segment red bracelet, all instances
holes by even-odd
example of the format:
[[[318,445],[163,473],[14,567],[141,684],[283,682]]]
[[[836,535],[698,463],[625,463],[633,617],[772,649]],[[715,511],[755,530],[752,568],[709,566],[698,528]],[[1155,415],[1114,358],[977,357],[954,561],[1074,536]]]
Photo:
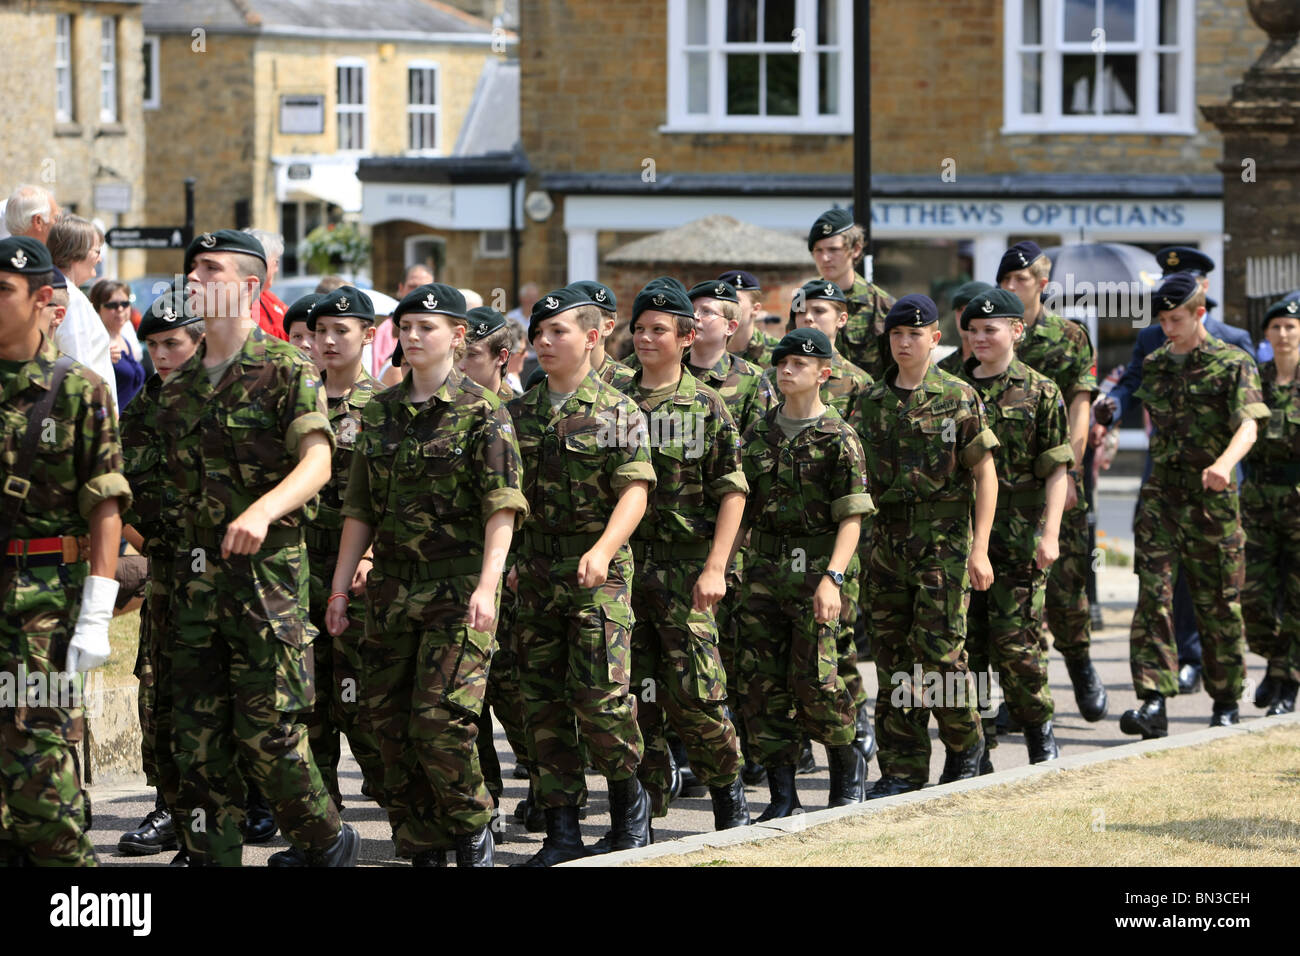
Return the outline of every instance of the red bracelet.
[[[345,601],[349,599],[347,592],[335,592],[330,595],[327,604],[332,602],[335,598],[339,597],[343,597]]]

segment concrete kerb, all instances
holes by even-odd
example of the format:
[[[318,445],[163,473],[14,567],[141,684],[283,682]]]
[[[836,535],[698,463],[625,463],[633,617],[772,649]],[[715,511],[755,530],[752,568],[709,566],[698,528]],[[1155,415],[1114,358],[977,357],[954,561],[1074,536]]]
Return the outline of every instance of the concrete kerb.
[[[681,839],[637,849],[590,857],[562,864],[567,867],[607,867],[693,853],[708,848],[718,848],[762,841],[778,837],[807,832],[812,828],[849,818],[873,815],[892,808],[942,801],[956,795],[1019,783],[1039,777],[1148,754],[1195,746],[1238,735],[1270,731],[1276,728],[1300,724],[1300,713],[1283,716],[1253,719],[1231,727],[1205,729],[1163,738],[1135,742],[1036,765],[1023,766],[971,779],[853,805],[807,812],[790,817],[723,831],[695,834]]]

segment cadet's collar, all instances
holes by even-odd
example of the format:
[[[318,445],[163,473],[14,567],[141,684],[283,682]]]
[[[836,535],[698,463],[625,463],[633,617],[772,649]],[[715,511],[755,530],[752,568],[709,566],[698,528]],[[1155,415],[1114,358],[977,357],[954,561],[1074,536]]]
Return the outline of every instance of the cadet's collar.
[[[731,370],[734,358],[733,354],[725,350],[715,364],[707,370],[702,370],[701,375],[696,375],[697,379],[706,376],[710,380],[725,381]],[[688,351],[684,365],[689,363],[690,356]]]
[[[370,375],[362,364],[359,368],[356,377],[342,397],[343,402],[353,407],[362,407],[368,402],[374,390],[380,383]],[[322,375],[322,385],[325,379]]]
[[[10,386],[6,391],[10,394],[17,394],[30,385],[35,385],[46,391],[51,385],[53,367],[61,354],[50,337],[42,331],[40,341],[33,357],[21,366],[18,373],[11,381]]]
[[[944,385],[942,381],[942,371],[932,359],[928,365],[924,376],[918,388],[932,394],[936,394],[944,391]]]
[[[267,344],[270,338],[259,326],[254,326],[244,343],[238,355],[239,363],[245,365],[253,365],[265,363],[266,358]]]
[[[681,377],[673,397],[673,403],[681,405],[689,405],[693,404],[697,390],[697,380],[691,372],[683,364]]]
[[[446,404],[454,403],[456,395],[461,389],[464,376],[453,364],[446,378],[440,387],[434,392],[433,397]]]
[[[824,432],[831,432],[838,431],[838,427],[836,423],[843,418],[833,404],[826,403],[824,412],[814,427],[818,430]]]
[[[592,404],[597,401],[600,387],[602,383],[594,369],[590,369],[579,384],[574,396],[581,402]]]

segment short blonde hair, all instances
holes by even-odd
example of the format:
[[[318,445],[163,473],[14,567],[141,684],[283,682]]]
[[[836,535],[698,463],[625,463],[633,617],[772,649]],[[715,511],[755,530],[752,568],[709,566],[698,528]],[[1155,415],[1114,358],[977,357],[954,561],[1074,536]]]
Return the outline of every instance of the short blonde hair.
[[[1052,262],[1046,255],[1041,255],[1029,265],[1028,270],[1035,279],[1045,279],[1050,277]]]

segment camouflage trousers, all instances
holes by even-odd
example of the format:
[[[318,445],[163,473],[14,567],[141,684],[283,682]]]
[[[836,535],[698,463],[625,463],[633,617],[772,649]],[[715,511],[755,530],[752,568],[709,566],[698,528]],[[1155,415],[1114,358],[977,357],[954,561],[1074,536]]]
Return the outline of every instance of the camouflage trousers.
[[[1087,580],[1091,559],[1088,543],[1088,511],[1081,478],[1069,477],[1075,484],[1078,500],[1076,506],[1063,514],[1059,531],[1059,557],[1049,570],[1046,589],[1045,620],[1053,636],[1053,646],[1067,660],[1087,659],[1090,655],[1091,633],[1090,606],[1087,591]]]
[[[423,576],[438,565],[395,564],[372,570],[368,579],[365,639],[361,646],[361,724],[376,739],[384,771],[383,792],[399,857],[409,857],[426,850],[451,848],[456,837],[473,833],[490,823],[494,803],[482,776],[476,743],[496,634],[469,628],[466,617],[470,597],[477,584],[482,558],[468,555],[434,578]]]
[[[995,578],[989,590],[971,592],[967,616],[967,649],[970,670],[981,692],[979,703],[987,749],[997,746],[996,726],[985,691],[984,674],[996,674],[1009,711],[1022,725],[1040,725],[1054,716],[1054,706],[1048,682],[1048,646],[1042,627],[1047,574],[1037,568],[1035,558],[1040,535],[1036,526],[1043,509],[1039,506],[1029,510],[998,509],[990,536],[989,555]]]
[[[179,776],[173,754],[174,702],[172,677],[175,619],[173,593],[176,554],[170,550],[149,554],[149,580],[146,600],[141,610],[140,643],[135,673],[139,681],[139,713],[142,731],[142,754],[147,782],[160,792],[167,808],[175,808],[179,790]],[[239,806],[243,803],[242,788],[237,794]]]
[[[610,562],[606,583],[596,588],[582,588],[575,581],[580,556],[562,557],[523,552],[517,561],[519,605],[516,624],[517,669],[524,705],[529,754],[533,762],[531,784],[534,797],[544,807],[582,806],[586,797],[583,753],[579,745],[579,733],[586,745],[586,756],[599,774],[615,782],[636,775],[644,744],[636,721],[637,703],[629,688],[631,664],[630,632],[634,621],[629,598],[634,564],[629,549],[624,545]]]
[[[918,509],[903,516],[876,514],[864,605],[870,608],[873,652],[878,678],[875,720],[881,773],[923,784],[929,779],[931,744],[927,728],[931,712],[937,721],[940,741],[951,752],[966,751],[982,739],[975,691],[970,682],[965,646],[970,583],[966,565],[970,546],[969,518],[926,516]]]
[[[1169,698],[1178,694],[1178,662],[1172,619],[1173,586],[1180,566],[1190,590],[1203,653],[1203,676],[1207,692],[1215,702],[1230,703],[1240,699],[1244,677],[1244,630],[1240,597],[1244,574],[1244,542],[1235,487],[1218,493],[1200,490],[1200,473],[1191,472],[1184,487],[1152,477],[1141,487],[1135,531],[1135,563],[1139,581],[1139,593],[1130,633],[1130,661],[1133,684],[1140,700],[1157,693]]]
[[[733,783],[742,768],[738,735],[726,712],[726,678],[719,651],[719,637],[712,611],[693,610],[693,590],[704,563],[696,560],[674,561],[647,559],[637,567],[632,592],[632,607],[636,622],[631,632],[632,662],[631,688],[638,698],[637,720],[646,748],[637,774],[650,796],[655,817],[667,815],[671,782],[671,761],[666,734],[669,725],[683,742],[694,775],[707,787],[725,787]]]
[[[861,611],[861,597],[865,589],[866,562],[869,552],[872,521],[871,516],[864,516],[855,561],[857,573],[850,575],[847,571],[841,593],[841,628],[837,639],[838,671],[855,703],[855,708],[860,708],[868,702],[869,698],[864,686],[858,666],[861,656],[857,645],[859,633],[868,634],[866,626],[869,622],[869,615],[864,618]]]
[[[240,866],[242,854],[240,823],[244,773],[261,790],[286,838],[299,850],[324,850],[340,833],[340,819],[310,752],[304,718],[314,701],[311,641],[316,635],[307,618],[308,586],[305,549],[299,544],[281,545],[282,537],[253,555],[220,558],[219,537],[207,531],[190,535],[197,547],[180,555],[176,566],[175,635],[172,658],[173,750],[180,781],[175,813],[178,834],[183,834],[191,858],[223,866]]]
[[[506,590],[502,592],[497,630],[498,648],[489,671],[484,716],[480,721],[480,733],[477,743],[480,762],[489,790],[497,802],[505,789],[492,735],[489,711],[501,724],[516,761],[525,767],[530,766],[522,697],[518,677],[515,645],[517,598],[513,592]]]
[[[1246,641],[1251,651],[1268,659],[1267,676],[1300,683],[1300,492],[1294,486],[1264,485],[1251,482],[1243,486],[1241,493],[1241,514],[1245,537],[1245,582],[1241,596]]]
[[[326,627],[325,618],[337,554],[320,552],[309,548],[310,590],[310,620],[318,635],[312,645],[316,699],[314,708],[305,718],[313,756],[325,785],[336,805],[342,804],[337,774],[341,751],[341,736],[345,736],[371,792],[382,802],[383,765],[380,760],[377,742],[359,727],[359,646],[365,634],[365,598],[349,594],[348,607],[349,626],[343,634],[333,638]]]
[[[846,746],[854,740],[856,709],[838,669],[839,623],[817,624],[813,614],[812,599],[826,569],[830,553],[796,557],[750,551],[747,557],[747,573],[738,612],[738,663],[741,703],[754,760],[769,768],[796,765],[804,734],[828,747]]]
[[[30,864],[45,866],[98,866],[93,846],[85,832],[86,805],[75,752],[84,735],[83,676],[67,681],[51,678],[63,669],[87,565],[0,570],[0,591],[3,595],[3,613],[0,617],[0,679],[7,685],[8,693],[0,692],[0,867]]]

